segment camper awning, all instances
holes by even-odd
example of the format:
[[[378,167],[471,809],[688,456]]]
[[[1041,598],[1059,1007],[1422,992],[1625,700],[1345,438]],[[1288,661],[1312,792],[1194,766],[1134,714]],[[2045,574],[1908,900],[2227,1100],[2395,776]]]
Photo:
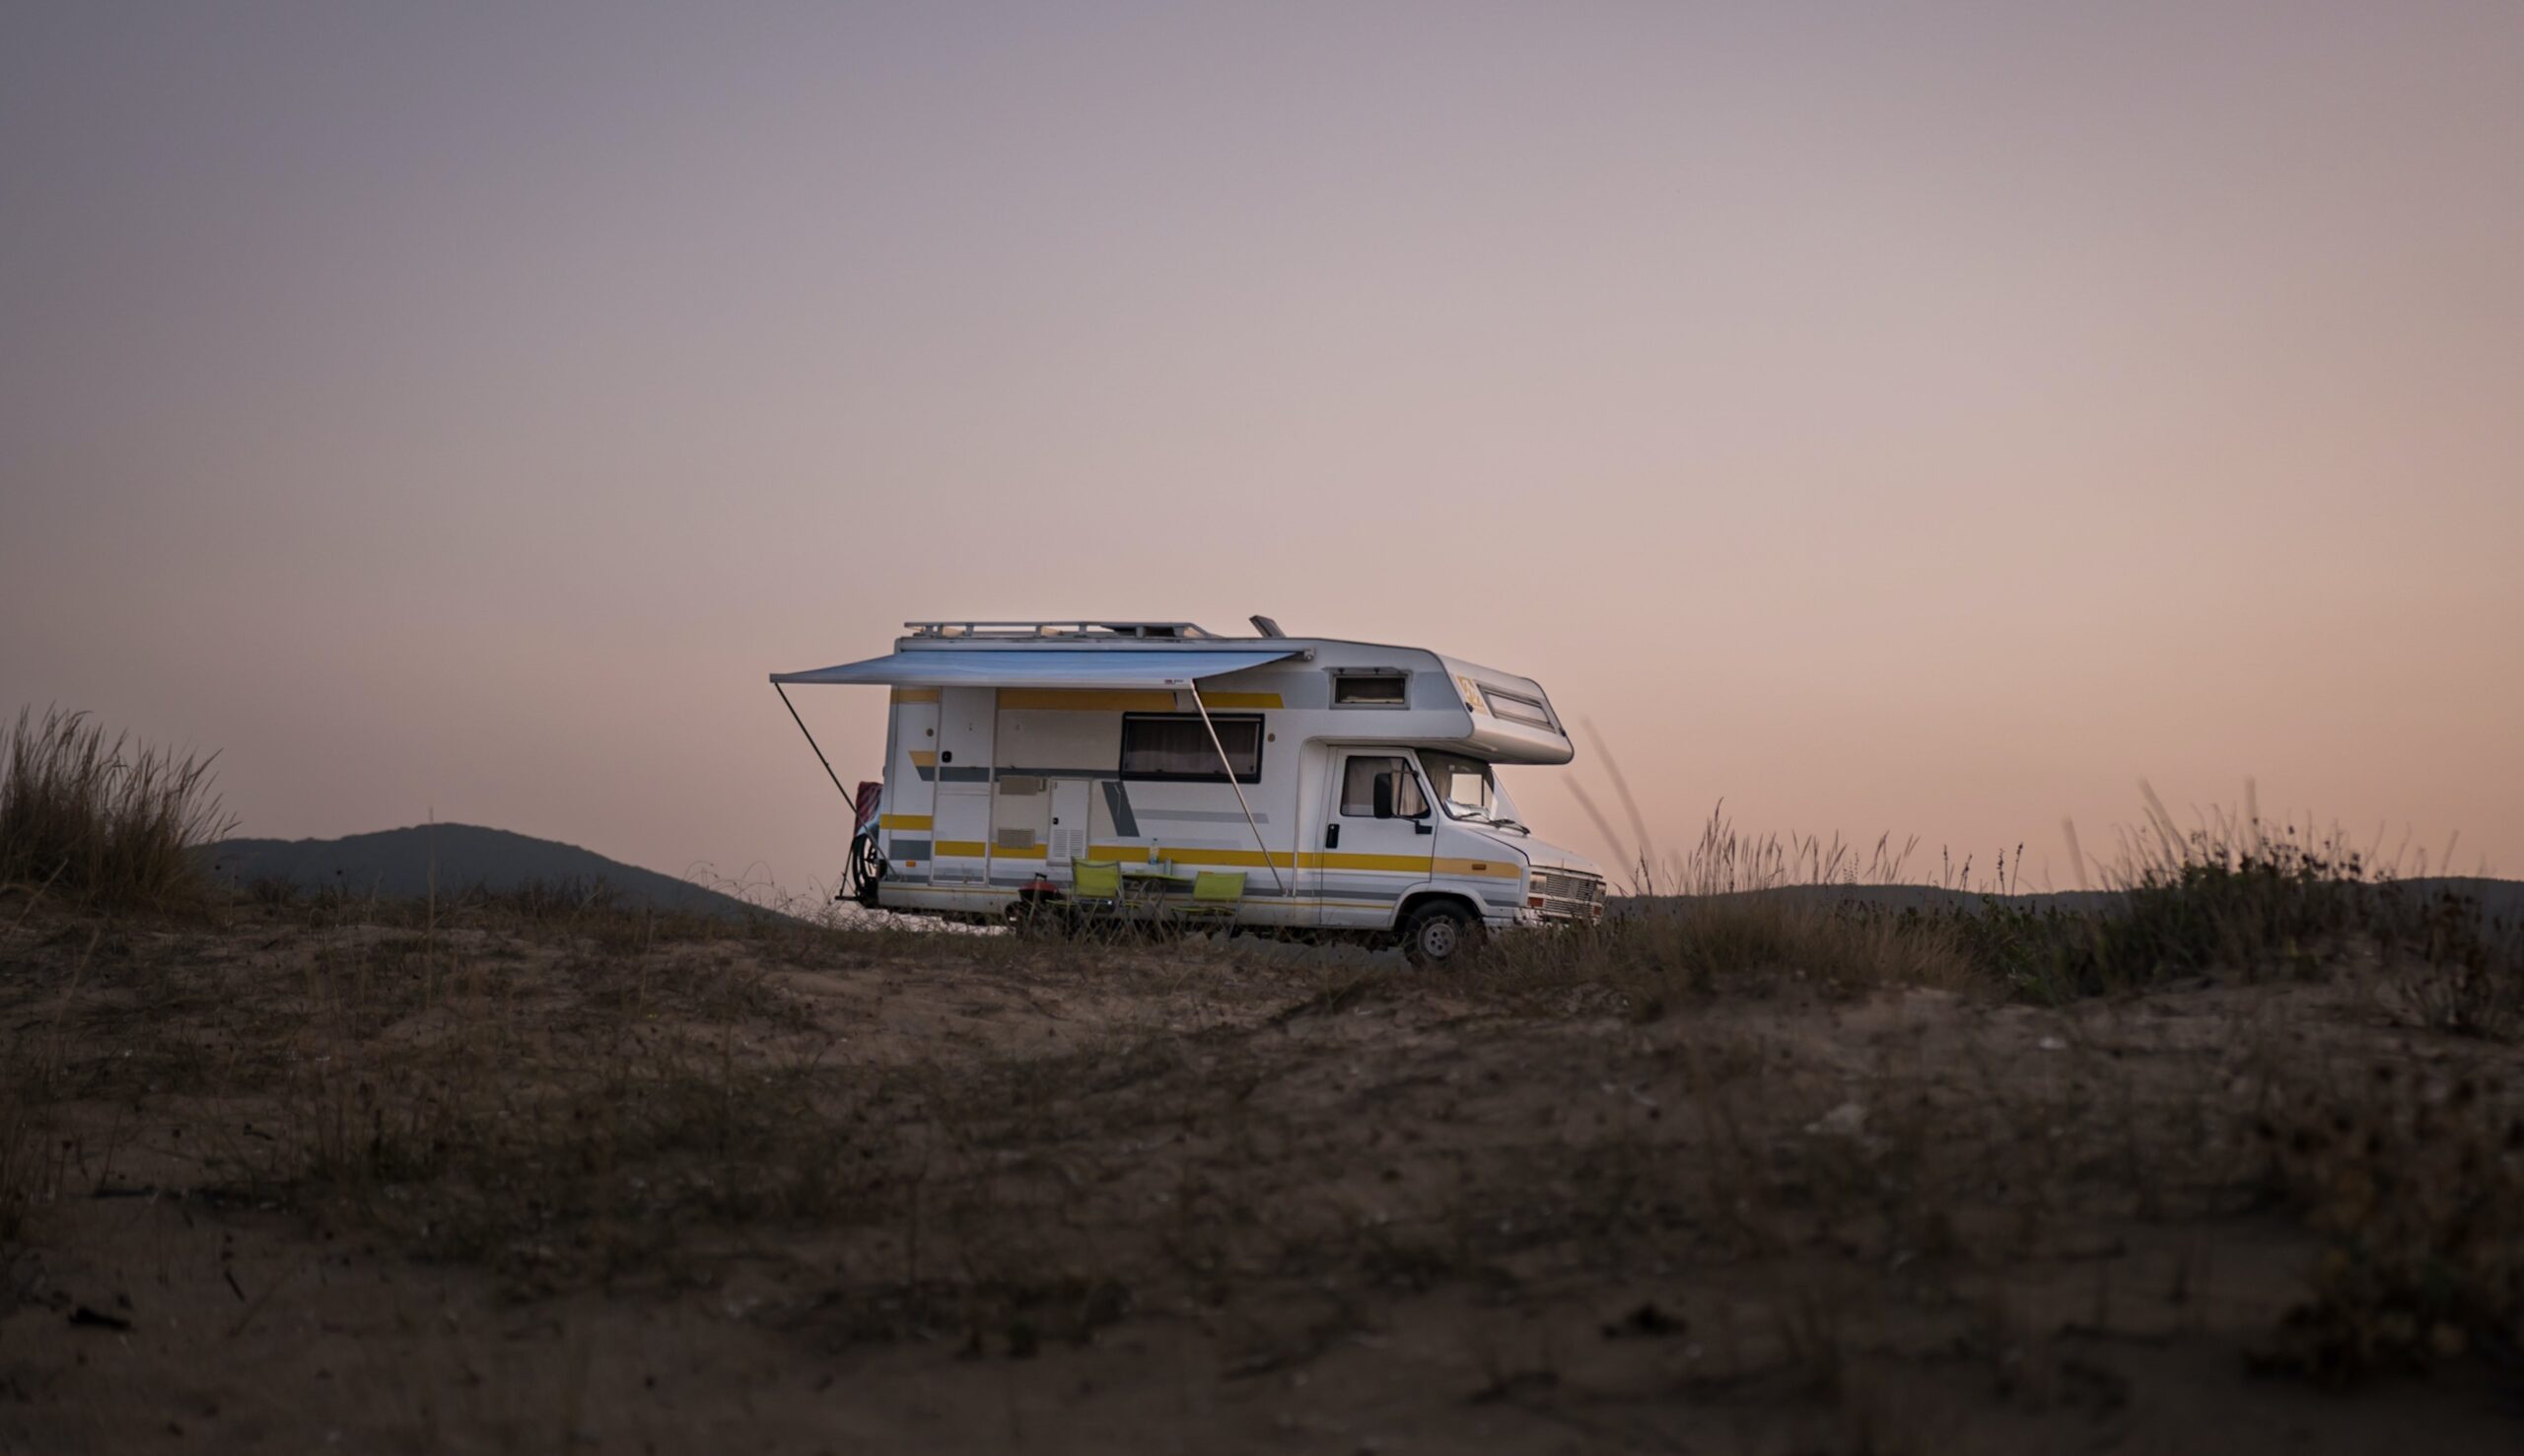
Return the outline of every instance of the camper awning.
[[[774,684],[837,684],[1048,688],[1074,687],[1182,689],[1201,679],[1246,670],[1300,655],[1294,651],[1239,651],[1112,649],[917,650],[820,669],[772,675]]]

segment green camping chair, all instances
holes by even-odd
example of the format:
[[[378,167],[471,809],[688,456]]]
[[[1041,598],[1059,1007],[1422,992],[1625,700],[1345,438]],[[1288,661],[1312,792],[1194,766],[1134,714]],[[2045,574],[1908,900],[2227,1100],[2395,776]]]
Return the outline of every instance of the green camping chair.
[[[1121,916],[1123,884],[1118,862],[1097,862],[1079,860],[1072,862],[1071,902],[1081,919],[1117,919]]]
[[[1188,901],[1177,911],[1187,926],[1213,924],[1225,929],[1231,928],[1242,901],[1246,875],[1243,871],[1202,871],[1197,873]]]

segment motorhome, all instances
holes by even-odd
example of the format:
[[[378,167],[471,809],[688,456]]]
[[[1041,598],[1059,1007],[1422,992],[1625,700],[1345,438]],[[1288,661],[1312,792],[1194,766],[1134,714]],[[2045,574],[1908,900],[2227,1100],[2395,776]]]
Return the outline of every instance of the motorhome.
[[[886,910],[971,918],[1073,905],[1121,876],[1123,890],[1098,907],[1162,920],[1175,908],[1208,910],[1239,928],[1394,938],[1416,962],[1446,962],[1497,931],[1599,920],[1606,881],[1587,859],[1543,841],[1519,820],[1495,766],[1568,764],[1575,747],[1547,694],[1535,680],[1418,648],[1285,636],[1269,618],[1255,617],[1256,636],[1219,636],[1188,622],[910,622],[887,657],[771,677],[795,717],[788,686],[846,684],[888,689],[887,748],[881,786],[864,785],[852,895]]]

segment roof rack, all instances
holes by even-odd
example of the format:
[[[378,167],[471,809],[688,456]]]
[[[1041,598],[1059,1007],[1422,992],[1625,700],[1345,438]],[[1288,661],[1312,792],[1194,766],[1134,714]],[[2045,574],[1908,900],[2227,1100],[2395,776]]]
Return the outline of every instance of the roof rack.
[[[914,638],[1047,639],[1070,638],[1125,638],[1147,640],[1208,639],[1217,636],[1194,623],[1088,620],[1064,620],[1056,621],[910,621],[903,624]]]

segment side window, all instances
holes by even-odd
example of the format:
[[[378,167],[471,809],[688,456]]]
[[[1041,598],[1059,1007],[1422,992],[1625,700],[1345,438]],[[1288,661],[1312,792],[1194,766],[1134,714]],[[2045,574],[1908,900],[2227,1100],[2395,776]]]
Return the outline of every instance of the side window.
[[[1374,813],[1374,787],[1377,777],[1391,774],[1394,794],[1393,813],[1396,817],[1417,819],[1428,814],[1428,805],[1416,776],[1406,760],[1400,757],[1353,756],[1346,760],[1341,797],[1341,814],[1346,817],[1371,818]]]
[[[1403,707],[1407,704],[1407,674],[1400,672],[1336,670],[1332,685],[1332,702],[1336,706]]]
[[[1484,684],[1480,690],[1490,715],[1503,720],[1545,729],[1557,730],[1548,711],[1542,703],[1530,697]]]
[[[1124,715],[1119,772],[1123,780],[1225,782],[1219,751],[1223,747],[1239,783],[1259,783],[1263,730],[1259,716],[1214,716],[1218,742],[1213,743],[1209,729],[1196,715]]]

